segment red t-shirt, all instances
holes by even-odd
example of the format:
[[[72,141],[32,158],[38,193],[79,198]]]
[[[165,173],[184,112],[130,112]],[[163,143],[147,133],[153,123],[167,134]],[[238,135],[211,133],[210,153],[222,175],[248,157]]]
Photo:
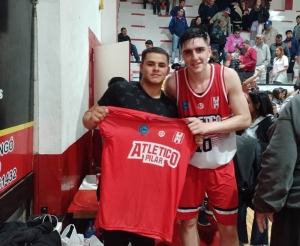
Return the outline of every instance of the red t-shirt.
[[[123,108],[109,107],[109,113],[99,125],[101,134],[104,138],[104,144],[102,158],[102,169],[100,193],[100,203],[97,217],[99,226],[107,230],[120,230],[132,232],[149,237],[164,240],[171,242],[175,217],[185,179],[188,163],[191,155],[195,150],[194,138],[187,126],[185,119],[173,119],[139,111]]]

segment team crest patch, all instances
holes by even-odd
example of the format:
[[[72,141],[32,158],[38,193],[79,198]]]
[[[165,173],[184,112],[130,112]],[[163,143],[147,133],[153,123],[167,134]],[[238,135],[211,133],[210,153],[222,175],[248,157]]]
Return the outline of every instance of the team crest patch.
[[[199,103],[197,107],[200,109],[203,109],[204,108],[204,104],[203,103]]]
[[[219,97],[212,97],[212,108],[214,109],[218,109],[219,107]]]
[[[189,106],[187,101],[183,101],[182,104],[183,110],[185,110],[185,111],[189,109]]]
[[[146,125],[141,125],[138,130],[139,130],[139,131],[142,135],[146,135],[149,131],[149,127]]]
[[[172,141],[177,144],[181,144],[184,138],[184,133],[176,131],[174,134]]]

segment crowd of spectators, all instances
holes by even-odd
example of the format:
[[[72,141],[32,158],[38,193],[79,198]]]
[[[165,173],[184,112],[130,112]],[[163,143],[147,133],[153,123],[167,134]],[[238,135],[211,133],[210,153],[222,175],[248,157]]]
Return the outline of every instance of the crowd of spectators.
[[[270,4],[269,0],[246,0],[226,1],[204,0],[198,7],[198,16],[192,19],[191,23],[187,23],[186,14],[184,8],[187,0],[172,1],[172,8],[170,8],[171,2],[168,0],[143,0],[144,10],[149,2],[153,7],[153,13],[161,15],[161,9],[165,9],[165,14],[171,16],[169,27],[170,34],[172,35],[171,64],[174,64],[177,50],[178,50],[179,64],[184,64],[181,58],[181,48],[179,44],[179,38],[184,31],[189,28],[198,28],[207,32],[210,36],[210,42],[212,50],[217,50],[220,63],[231,68],[235,69],[238,73],[242,82],[263,69],[263,75],[256,81],[260,84],[272,83],[279,84],[294,83],[299,76],[300,52],[300,15],[296,17],[297,24],[293,30],[286,30],[285,34],[286,38],[283,41],[283,34],[278,33],[271,20],[269,20],[270,15],[269,10]],[[118,38],[119,42],[126,41],[130,41],[130,52],[134,57],[137,63],[140,60],[136,46],[132,44],[125,27],[123,27]],[[243,40],[240,34],[243,31],[250,31],[250,40]]]

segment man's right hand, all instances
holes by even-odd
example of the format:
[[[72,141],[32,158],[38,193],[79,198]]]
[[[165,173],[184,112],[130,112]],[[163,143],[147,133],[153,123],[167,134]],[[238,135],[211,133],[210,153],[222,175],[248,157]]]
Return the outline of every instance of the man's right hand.
[[[96,105],[94,106],[89,110],[91,113],[89,120],[92,123],[96,124],[96,125],[103,120],[108,113],[109,111],[107,107],[105,106],[96,106]]]
[[[104,106],[100,106],[96,104],[88,110],[86,111],[82,119],[82,120],[84,127],[90,130],[96,128],[98,123],[102,121],[108,113],[108,108]]]

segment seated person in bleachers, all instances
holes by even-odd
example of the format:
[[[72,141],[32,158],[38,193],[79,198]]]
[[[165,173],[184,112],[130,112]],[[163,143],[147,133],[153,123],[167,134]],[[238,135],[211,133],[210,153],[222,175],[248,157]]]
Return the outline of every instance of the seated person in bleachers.
[[[163,7],[163,5],[166,10],[166,15],[169,15],[170,3],[170,1],[168,0],[156,0],[157,5],[157,9],[158,15],[161,15],[161,10]]]
[[[145,45],[146,49],[154,47],[153,46],[153,41],[151,40],[147,40],[145,43]]]
[[[207,27],[202,23],[201,18],[202,17],[198,16],[194,19],[192,19],[191,23],[190,28],[197,28],[205,31],[206,33],[207,31]]]
[[[217,5],[215,4],[215,0],[208,0],[208,4],[203,6],[201,9],[200,15],[202,19],[203,24],[208,25],[209,25],[210,21],[213,17],[213,16],[219,12]]]
[[[230,8],[226,8],[225,10],[217,13],[210,19],[210,24],[216,25],[218,20],[220,19],[224,19],[224,23],[225,22],[221,29],[223,29],[222,30],[226,36],[230,35],[232,33],[231,28],[231,21],[230,16],[229,16],[231,12]]]
[[[226,66],[233,69],[238,73],[242,72],[242,71],[239,67],[239,66],[241,62],[241,58],[240,51],[238,48],[234,51],[236,52],[231,53],[230,57],[229,55],[226,61],[225,66]]]
[[[136,61],[137,62],[141,61],[140,60],[136,46],[131,43],[131,39],[130,38],[127,34],[127,29],[124,27],[121,28],[121,33],[118,34],[118,42],[122,42],[129,41],[130,45],[130,54],[133,54]]]
[[[182,8],[184,8],[185,4],[185,0],[179,0],[179,5],[172,8],[171,12],[170,13],[171,16],[173,17],[177,16],[178,12],[179,9]],[[183,9],[183,17],[185,17],[185,10]]]
[[[237,48],[240,50],[243,48],[243,39],[240,35],[240,29],[236,29],[234,32],[234,34],[229,35],[225,44],[225,49],[228,54],[234,53]]]
[[[157,11],[157,1],[160,1],[158,0],[143,0],[143,9],[146,9],[146,4],[149,3],[153,6],[153,14],[156,15],[157,13],[156,9]]]

